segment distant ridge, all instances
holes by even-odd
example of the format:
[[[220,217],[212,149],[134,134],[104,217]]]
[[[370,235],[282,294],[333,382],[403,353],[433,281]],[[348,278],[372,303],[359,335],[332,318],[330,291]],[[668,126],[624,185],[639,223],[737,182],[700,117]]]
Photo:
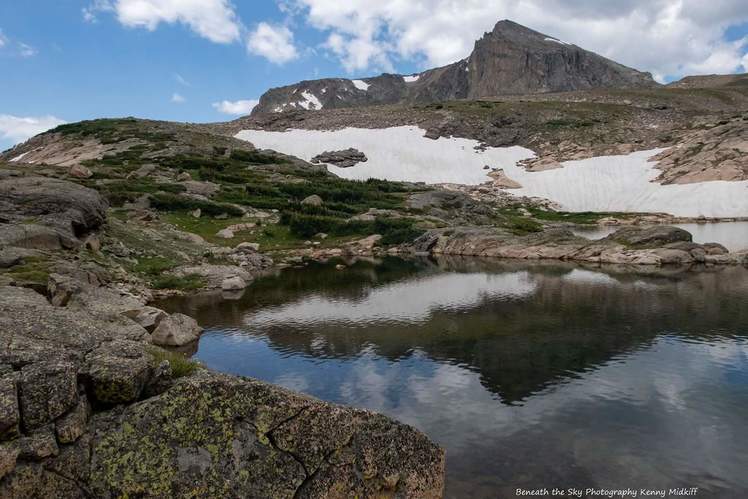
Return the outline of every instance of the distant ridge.
[[[638,71],[576,46],[533,30],[508,20],[502,20],[495,25],[494,29],[475,42],[474,48],[469,57],[451,64],[412,75],[383,74],[376,77],[357,79],[332,78],[303,81],[292,85],[271,89],[262,95],[252,114],[304,109],[312,110],[398,103],[427,103],[458,99],[478,99],[511,94],[531,94],[603,88],[636,88],[657,86],[650,73]]]

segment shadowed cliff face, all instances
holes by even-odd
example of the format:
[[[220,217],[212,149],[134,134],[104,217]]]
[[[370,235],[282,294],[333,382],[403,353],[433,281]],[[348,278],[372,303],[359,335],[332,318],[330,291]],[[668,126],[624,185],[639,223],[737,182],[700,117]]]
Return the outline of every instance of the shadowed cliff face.
[[[473,52],[468,58],[443,67],[428,70],[417,75],[405,76],[388,74],[360,80],[340,79],[312,80],[270,90],[263,95],[252,114],[304,109],[313,110],[399,103],[426,103],[466,98],[477,99],[510,94],[530,94],[604,88],[636,88],[656,85],[650,74],[637,71],[575,46],[548,36],[507,20],[503,20],[476,42]]]

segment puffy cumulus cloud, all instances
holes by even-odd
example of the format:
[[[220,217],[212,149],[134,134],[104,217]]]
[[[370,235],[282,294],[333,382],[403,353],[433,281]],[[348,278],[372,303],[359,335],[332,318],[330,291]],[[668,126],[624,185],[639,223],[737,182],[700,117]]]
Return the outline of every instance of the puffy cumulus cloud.
[[[743,0],[624,0],[602,3],[596,0],[496,0],[488,3],[483,0],[381,0],[375,3],[368,0],[287,0],[283,5],[286,12],[305,17],[308,23],[317,29],[329,32],[326,46],[349,71],[371,68],[385,69],[399,59],[420,59],[425,67],[443,65],[467,56],[472,49],[474,41],[501,19],[510,19],[542,32],[596,52],[630,66],[650,71],[660,78],[681,76],[690,73],[731,72],[744,67],[745,40],[730,42],[723,39],[727,26],[748,22],[748,11]]]
[[[283,64],[298,57],[298,52],[294,44],[293,34],[288,27],[280,25],[272,25],[262,21],[249,35],[247,41],[247,50],[252,54],[261,56],[276,64]]]
[[[230,115],[244,115],[249,114],[252,110],[260,101],[251,98],[250,100],[243,100],[231,101],[225,100],[218,102],[212,104],[213,108],[222,113]]]
[[[171,99],[170,99],[172,103],[180,104],[185,102],[186,101],[185,97],[180,94],[176,92],[172,94]]]
[[[2,31],[2,29],[0,29],[0,48],[4,47],[5,46],[7,42],[7,38],[4,35]]]
[[[232,6],[228,0],[95,0],[81,11],[86,22],[95,22],[97,12],[114,12],[121,24],[130,27],[137,27],[153,30],[161,23],[181,23],[186,25],[197,34],[211,41],[218,43],[230,43],[240,39],[241,25]]]
[[[51,115],[38,117],[21,117],[5,114],[0,114],[0,140],[9,141],[13,143],[19,143],[33,136],[65,123],[65,121]]]

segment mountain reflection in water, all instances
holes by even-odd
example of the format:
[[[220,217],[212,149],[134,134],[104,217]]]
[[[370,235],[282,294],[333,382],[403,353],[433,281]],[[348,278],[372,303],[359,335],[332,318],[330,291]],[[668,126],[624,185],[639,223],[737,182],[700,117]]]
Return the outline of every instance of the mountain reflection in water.
[[[213,369],[260,378],[331,401],[380,411],[419,428],[447,449],[447,497],[513,497],[516,487],[701,487],[701,497],[748,497],[748,451],[744,445],[748,435],[748,269],[737,267],[701,270],[605,267],[466,259],[408,260],[389,258],[382,261],[359,261],[342,272],[329,265],[316,264],[256,280],[239,300],[207,295],[163,302],[162,307],[191,314],[207,329],[195,355]]]

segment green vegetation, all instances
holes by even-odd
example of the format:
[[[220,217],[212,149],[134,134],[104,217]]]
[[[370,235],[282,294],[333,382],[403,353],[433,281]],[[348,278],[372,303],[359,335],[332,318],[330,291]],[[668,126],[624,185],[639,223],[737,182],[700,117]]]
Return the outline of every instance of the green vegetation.
[[[151,196],[151,206],[159,210],[167,212],[178,211],[191,211],[199,208],[201,212],[209,216],[216,216],[224,214],[231,216],[241,216],[244,212],[240,209],[227,203],[218,203],[185,197],[167,193],[158,193]]]
[[[148,348],[148,350],[157,365],[166,360],[170,363],[173,378],[178,378],[190,375],[200,366],[196,361],[189,359],[182,353],[170,351],[153,346]]]
[[[19,285],[35,287],[46,287],[50,273],[50,268],[52,264],[47,258],[41,257],[26,257],[21,264],[0,271],[4,274],[12,277]]]
[[[542,224],[530,218],[516,215],[504,215],[503,219],[500,225],[516,235],[526,235],[530,233],[538,232],[542,230],[543,226]]]
[[[149,281],[154,289],[167,289],[190,290],[200,289],[205,286],[205,281],[203,277],[195,274],[189,274],[182,277],[166,273],[180,264],[177,261],[166,257],[158,256],[156,257],[141,257],[136,264],[131,267],[133,271],[142,275]]]

